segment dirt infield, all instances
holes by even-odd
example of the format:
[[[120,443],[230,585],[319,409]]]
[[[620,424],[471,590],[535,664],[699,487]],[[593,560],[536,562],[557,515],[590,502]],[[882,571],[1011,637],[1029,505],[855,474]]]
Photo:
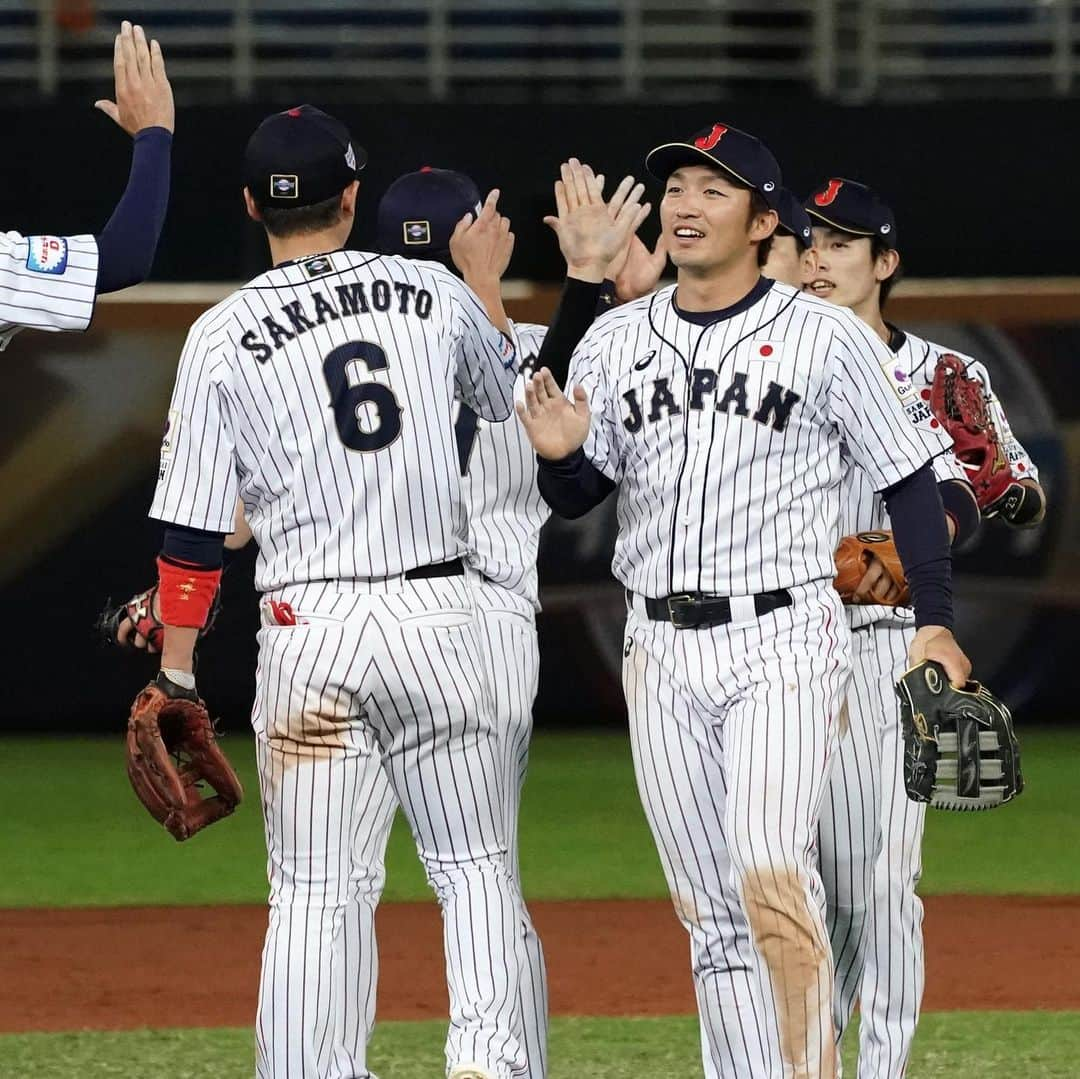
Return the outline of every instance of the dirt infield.
[[[154,1027],[246,1025],[252,1021],[266,911],[262,906],[0,911],[0,952],[4,976],[0,981],[0,1032]],[[928,899],[926,925],[928,968],[925,1009],[1080,1009],[1080,897],[1012,898],[950,896]],[[538,902],[530,906],[548,954],[552,1013],[586,1015],[656,1015],[693,1012],[687,939],[666,901]],[[439,915],[433,904],[388,904],[378,914],[381,961],[378,1012],[383,1019],[431,1018],[446,1015]]]

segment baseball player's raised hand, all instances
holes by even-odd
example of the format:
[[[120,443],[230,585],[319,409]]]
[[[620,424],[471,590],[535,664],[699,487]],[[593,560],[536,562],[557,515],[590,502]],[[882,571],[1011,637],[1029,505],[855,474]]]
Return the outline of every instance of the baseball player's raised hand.
[[[538,370],[525,385],[525,403],[518,402],[515,407],[533,447],[539,455],[550,460],[558,460],[571,454],[583,445],[590,427],[590,413],[586,392],[579,386],[574,386],[572,402],[565,396],[547,367]]]
[[[652,293],[656,288],[667,265],[668,254],[663,234],[659,237],[652,253],[635,233],[608,267],[607,277],[614,281],[617,298],[622,302],[627,302]]]
[[[918,629],[909,648],[909,665],[914,666],[926,660],[935,660],[943,665],[952,684],[961,688],[971,676],[972,664],[955,639],[951,631],[943,626],[924,626]]]
[[[107,115],[131,136],[148,127],[161,127],[172,132],[176,123],[172,90],[166,72],[161,48],[156,40],[148,42],[142,27],[124,20],[114,43],[114,68],[116,101],[105,99],[95,101],[95,107]]]
[[[452,260],[468,284],[474,288],[479,281],[499,281],[508,267],[514,247],[515,238],[510,229],[510,220],[497,212],[497,204],[500,193],[498,189],[490,191],[478,215],[466,214],[457,224],[450,238],[449,245]]]
[[[620,183],[609,202],[603,200],[603,176],[597,176],[589,166],[572,157],[561,166],[561,178],[554,185],[557,214],[544,217],[544,223],[554,230],[567,265],[568,275],[581,280],[599,282],[603,280],[609,266],[651,211],[650,203],[640,204],[645,187],[628,176]]]

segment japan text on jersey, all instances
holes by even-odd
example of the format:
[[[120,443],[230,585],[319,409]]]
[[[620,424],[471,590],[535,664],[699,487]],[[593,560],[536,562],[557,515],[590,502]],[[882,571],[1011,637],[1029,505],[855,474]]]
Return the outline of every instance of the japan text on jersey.
[[[913,388],[887,347],[849,312],[764,279],[745,300],[703,324],[676,309],[674,286],[611,313],[589,332],[575,353],[570,379],[588,391],[594,416],[585,452],[620,487],[614,572],[628,588],[652,597],[693,590],[725,595],[746,595],[832,577],[838,526],[842,442],[846,444],[876,490],[887,488],[919,468],[947,445],[940,433],[919,429],[904,410]]]

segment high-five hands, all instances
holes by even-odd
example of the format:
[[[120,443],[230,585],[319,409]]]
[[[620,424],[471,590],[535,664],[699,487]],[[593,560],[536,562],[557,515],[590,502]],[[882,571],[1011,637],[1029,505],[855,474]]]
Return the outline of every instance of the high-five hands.
[[[148,42],[142,27],[124,20],[115,39],[113,59],[116,101],[102,99],[95,102],[95,107],[107,115],[131,136],[146,128],[161,127],[173,133],[175,125],[175,114],[172,90],[166,72],[162,51],[156,40]]]
[[[598,283],[603,280],[611,262],[624,248],[651,210],[651,204],[640,202],[645,187],[628,176],[623,179],[607,203],[603,197],[604,177],[595,174],[591,167],[572,157],[561,166],[561,177],[554,185],[556,213],[542,219],[555,232],[566,263],[568,276]]]

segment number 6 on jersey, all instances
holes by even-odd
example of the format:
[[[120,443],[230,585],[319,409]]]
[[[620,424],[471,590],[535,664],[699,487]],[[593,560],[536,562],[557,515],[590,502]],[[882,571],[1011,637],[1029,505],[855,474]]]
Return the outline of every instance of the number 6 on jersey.
[[[401,415],[402,409],[394,392],[382,383],[356,379],[356,367],[361,364],[371,373],[388,369],[389,365],[385,351],[379,345],[365,341],[353,341],[335,348],[323,360],[323,371],[330,393],[337,431],[342,442],[347,448],[361,452],[374,452],[384,449],[399,437],[402,427]]]

